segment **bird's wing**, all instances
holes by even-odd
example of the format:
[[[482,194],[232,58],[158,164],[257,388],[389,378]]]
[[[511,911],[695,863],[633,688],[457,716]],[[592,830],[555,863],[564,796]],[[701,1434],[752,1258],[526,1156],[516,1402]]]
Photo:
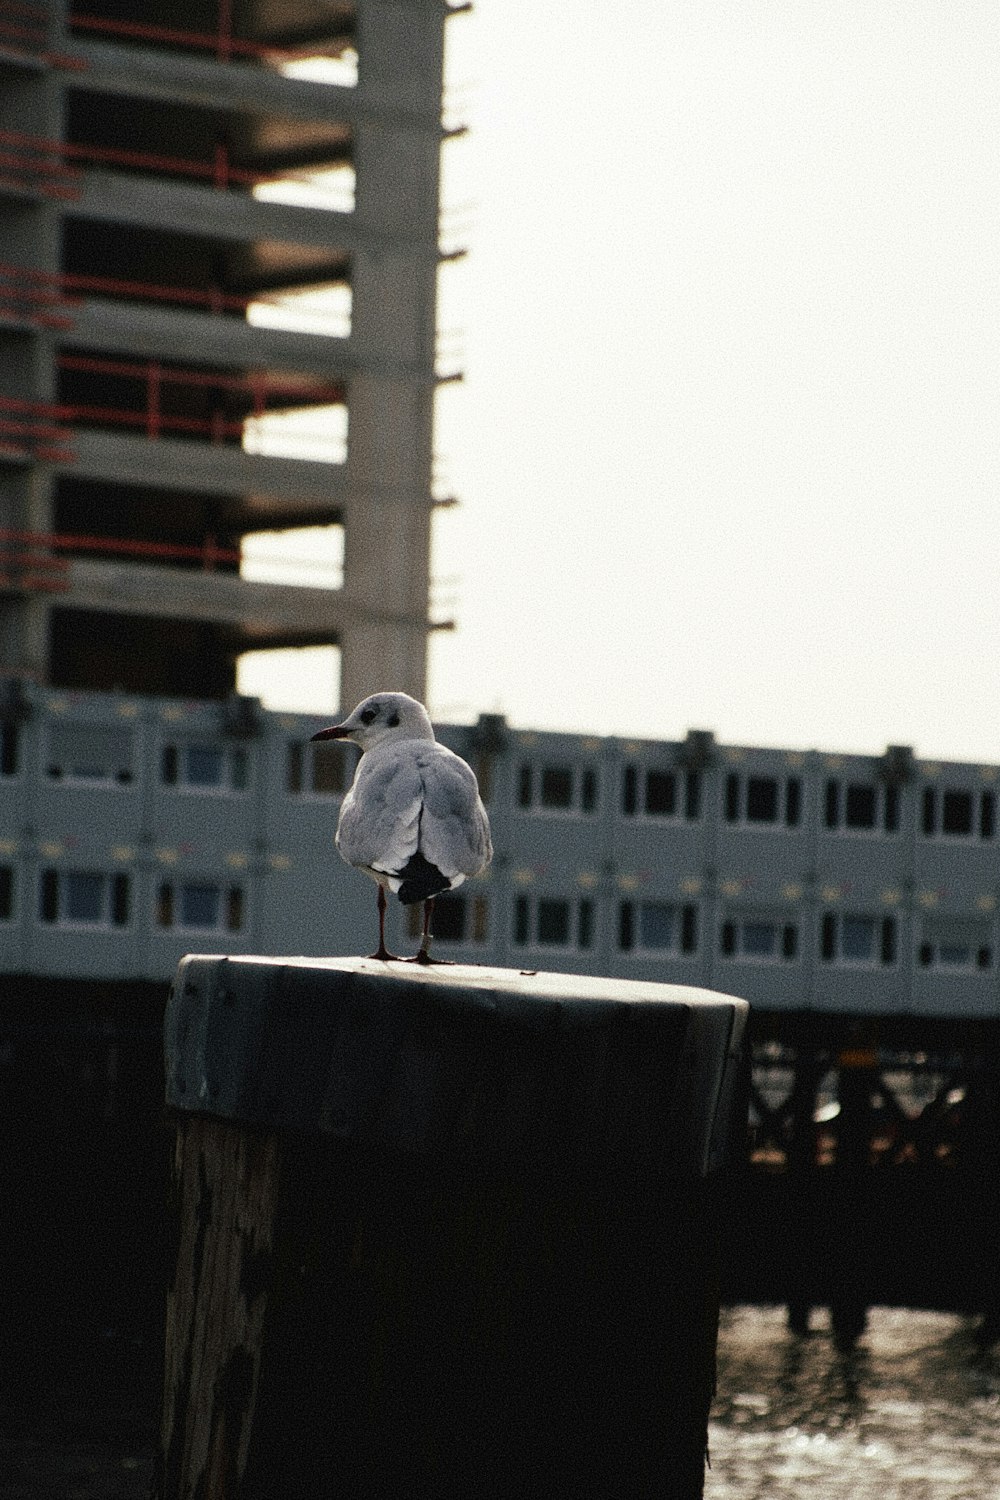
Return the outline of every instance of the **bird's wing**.
[[[416,851],[423,798],[422,777],[412,753],[398,753],[391,756],[368,753],[361,758],[354,782],[342,805],[336,836],[337,845],[343,858],[351,864],[389,873],[399,871]]]
[[[479,796],[476,779],[470,767],[445,747],[437,744],[422,745],[417,757],[423,788],[423,809],[420,824],[419,848],[426,858],[451,880],[477,874],[488,864],[492,854],[488,818]]]

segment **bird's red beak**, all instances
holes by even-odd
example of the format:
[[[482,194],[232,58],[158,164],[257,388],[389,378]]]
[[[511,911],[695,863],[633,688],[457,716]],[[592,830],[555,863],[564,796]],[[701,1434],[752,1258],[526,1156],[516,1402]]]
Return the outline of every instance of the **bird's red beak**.
[[[348,730],[342,725],[336,725],[320,730],[311,736],[311,740],[316,741],[333,739],[346,738],[348,734]]]

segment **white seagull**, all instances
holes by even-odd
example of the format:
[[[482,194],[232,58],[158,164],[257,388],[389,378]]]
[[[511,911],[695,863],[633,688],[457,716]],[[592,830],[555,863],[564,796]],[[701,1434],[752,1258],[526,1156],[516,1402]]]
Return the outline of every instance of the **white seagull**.
[[[430,927],[435,897],[485,869],[492,857],[490,829],[474,773],[465,761],[437,742],[425,707],[407,694],[381,691],[364,699],[343,722],[315,733],[312,740],[345,739],[357,744],[363,752],[352,785],[342,804],[335,839],[342,858],[378,882],[379,948],[372,958],[395,959],[385,946],[386,888],[396,893],[403,904],[424,903],[422,943],[414,961],[430,964]]]

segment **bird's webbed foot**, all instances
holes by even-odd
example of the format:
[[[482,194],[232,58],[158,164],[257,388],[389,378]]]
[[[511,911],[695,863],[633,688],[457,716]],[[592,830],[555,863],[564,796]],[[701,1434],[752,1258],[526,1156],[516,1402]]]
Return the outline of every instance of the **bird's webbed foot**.
[[[436,966],[441,965],[450,966],[454,966],[454,961],[432,957],[426,948],[421,947],[417,954],[404,961],[420,964],[424,966]]]

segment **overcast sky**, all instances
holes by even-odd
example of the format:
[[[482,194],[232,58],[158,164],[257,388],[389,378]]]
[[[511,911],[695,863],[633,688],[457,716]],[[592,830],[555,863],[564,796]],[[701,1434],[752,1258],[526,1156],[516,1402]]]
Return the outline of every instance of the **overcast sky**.
[[[440,718],[460,720],[498,709],[519,726],[673,738],[703,726],[728,742],[879,752],[887,742],[913,743],[921,756],[1000,761],[998,557],[1000,13],[990,0],[633,0],[622,10],[582,0],[477,0],[474,12],[448,21],[452,100],[473,127],[466,140],[445,146],[445,204],[468,229],[469,258],[442,271],[440,326],[460,331],[466,380],[439,394],[437,451],[462,507],[436,519],[435,573],[459,625],[431,645],[430,708]]]

